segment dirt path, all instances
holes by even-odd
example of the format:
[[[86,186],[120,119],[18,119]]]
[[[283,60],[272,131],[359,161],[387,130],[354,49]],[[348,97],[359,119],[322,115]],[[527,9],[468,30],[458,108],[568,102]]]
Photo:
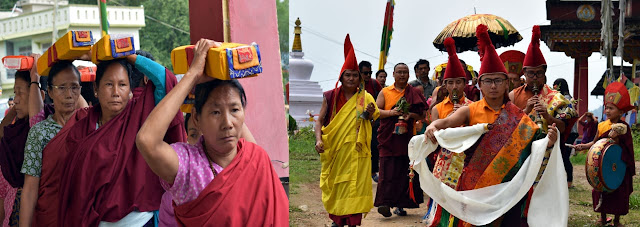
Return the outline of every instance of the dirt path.
[[[289,215],[294,226],[330,226],[332,221],[329,219],[328,214],[324,209],[321,199],[321,191],[316,183],[297,185],[296,194],[291,194],[290,203],[294,209]],[[389,218],[385,218],[377,212],[377,208],[374,207],[363,220],[362,226],[381,226],[400,227],[425,226],[420,221],[423,215],[427,212],[426,204],[421,204],[421,207],[417,209],[407,209],[408,216],[401,217],[394,215]],[[591,187],[587,181],[584,171],[584,165],[574,165],[574,185],[576,188],[570,190],[570,194],[585,196],[589,197],[586,201],[590,201],[590,195]],[[581,223],[585,219],[595,219],[596,215],[590,207],[590,205],[580,201],[576,202],[572,199],[570,205],[570,226],[575,226],[573,220],[577,220]],[[374,197],[375,196],[377,184],[372,181]],[[640,166],[640,162],[636,162],[636,166]],[[638,212],[636,209],[629,212]],[[586,221],[588,224],[592,221]],[[583,227],[583,224],[578,225]]]
[[[290,203],[292,207],[300,209],[291,213],[290,217],[293,221],[294,225],[301,226],[331,226],[332,221],[329,219],[328,215],[323,206],[321,199],[321,191],[317,184],[303,184],[297,189],[300,193],[291,195]],[[389,218],[385,218],[377,212],[377,208],[375,207],[371,210],[363,220],[362,226],[382,226],[399,227],[422,226],[424,225],[420,223],[420,220],[427,210],[426,205],[422,204],[421,208],[413,209],[405,209],[409,215],[402,217],[395,215]],[[377,184],[372,181],[373,191],[375,197]],[[306,212],[305,207],[300,206],[306,206]]]

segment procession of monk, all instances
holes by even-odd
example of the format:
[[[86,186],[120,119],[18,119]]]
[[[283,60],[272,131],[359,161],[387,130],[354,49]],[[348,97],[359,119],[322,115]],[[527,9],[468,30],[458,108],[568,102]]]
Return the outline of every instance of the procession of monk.
[[[324,92],[322,107],[315,125],[316,150],[319,154],[322,167],[320,178],[322,200],[333,226],[359,226],[367,216],[380,215],[387,218],[393,215],[407,216],[406,210],[425,206],[429,209],[421,220],[428,226],[567,226],[569,211],[569,188],[573,188],[573,168],[569,159],[572,150],[588,150],[604,137],[608,144],[618,144],[621,148],[621,162],[626,166],[624,178],[617,189],[607,190],[593,187],[593,210],[601,214],[595,224],[601,226],[607,225],[622,226],[621,217],[629,212],[629,197],[633,189],[631,181],[635,168],[631,129],[624,119],[624,114],[635,108],[624,85],[615,81],[606,87],[604,103],[606,119],[598,124],[591,113],[578,114],[575,108],[577,102],[569,94],[567,82],[559,78],[550,87],[546,76],[547,64],[540,48],[540,29],[536,25],[526,53],[510,49],[498,56],[485,26],[481,24],[476,29],[477,49],[481,62],[479,72],[473,71],[456,55],[456,41],[448,37],[444,42],[448,55],[448,62],[437,67],[433,79],[429,78],[430,63],[422,58],[413,66],[417,80],[409,81],[409,65],[400,62],[393,66],[393,84],[385,84],[387,72],[380,69],[372,79],[371,63],[364,61],[357,63],[354,46],[347,33],[344,44],[344,62],[334,89]],[[597,131],[585,133],[582,143],[576,143],[576,123],[597,125]],[[379,214],[368,213],[374,206]],[[377,183],[377,189],[373,190],[371,180]],[[607,215],[614,215],[612,221]]]

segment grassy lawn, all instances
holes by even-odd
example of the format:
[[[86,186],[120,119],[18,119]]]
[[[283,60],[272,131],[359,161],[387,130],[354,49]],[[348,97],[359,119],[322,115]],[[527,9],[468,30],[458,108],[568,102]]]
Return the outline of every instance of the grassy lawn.
[[[300,130],[289,138],[290,182],[290,194],[291,198],[298,197],[301,192],[300,185],[307,183],[315,182],[319,184],[319,179],[321,167],[320,158],[318,154],[315,150],[315,136],[310,127],[305,127]],[[290,226],[295,226],[298,224],[293,222],[293,221],[303,217],[304,213],[297,207],[290,205]]]

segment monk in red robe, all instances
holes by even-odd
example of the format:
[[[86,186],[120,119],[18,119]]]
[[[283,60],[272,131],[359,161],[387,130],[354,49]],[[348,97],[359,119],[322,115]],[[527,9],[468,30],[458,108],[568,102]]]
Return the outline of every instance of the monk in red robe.
[[[413,193],[409,193],[409,179],[407,172],[409,167],[408,146],[409,140],[411,139],[415,120],[424,119],[426,107],[426,100],[420,91],[407,83],[409,75],[409,70],[407,65],[403,63],[398,63],[394,68],[393,74],[395,81],[393,85],[384,88],[376,100],[376,104],[380,109],[380,125],[378,132],[380,163],[380,170],[376,196],[374,206],[378,207],[378,212],[386,217],[391,217],[390,207],[396,207],[395,213],[400,216],[406,216],[406,211],[402,208],[418,208],[419,204],[423,202],[423,194],[416,177],[413,178]],[[395,124],[398,123],[399,116],[403,116],[406,121],[406,132],[402,134],[394,134]],[[401,98],[404,98],[409,105],[408,112],[403,114],[400,109],[395,106]]]
[[[630,126],[623,120],[622,115],[636,108],[630,102],[629,94],[623,83],[615,82],[608,85],[605,91],[605,113],[608,120],[599,123],[595,140],[589,143],[576,145],[576,150],[583,150],[588,149],[597,141],[604,138],[610,138],[614,139],[615,143],[621,146],[622,150],[621,160],[627,165],[622,183],[617,189],[612,192],[604,192],[592,190],[593,207],[595,211],[601,213],[601,217],[595,224],[601,226],[606,225],[607,221],[607,214],[613,214],[615,217],[613,221],[614,226],[623,226],[620,222],[620,215],[626,215],[629,211],[630,196],[633,191],[633,185],[632,181],[633,177],[636,173],[633,144],[633,140]],[[620,132],[612,126],[616,124],[623,124],[626,132]]]

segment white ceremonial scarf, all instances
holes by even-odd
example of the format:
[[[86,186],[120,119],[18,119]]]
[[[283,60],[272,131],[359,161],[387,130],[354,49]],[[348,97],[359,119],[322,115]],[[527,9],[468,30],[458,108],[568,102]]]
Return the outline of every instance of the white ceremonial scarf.
[[[422,190],[452,215],[472,225],[486,225],[501,217],[525,196],[533,184],[541,167],[549,139],[545,138],[532,142],[531,154],[524,162],[520,169],[511,181],[478,189],[463,191],[457,191],[451,188],[433,176],[426,163],[425,158],[434,151],[438,145],[452,152],[460,153],[470,148],[486,131],[487,124],[478,124],[473,126],[443,129],[434,133],[439,144],[435,144],[430,141],[425,142],[425,135],[417,135],[412,138],[408,146],[408,154],[414,169],[419,175]],[[527,221],[530,226],[566,226],[568,222],[569,200],[566,177],[559,146],[559,142],[556,142],[551,153],[547,166],[534,191],[530,202]]]

